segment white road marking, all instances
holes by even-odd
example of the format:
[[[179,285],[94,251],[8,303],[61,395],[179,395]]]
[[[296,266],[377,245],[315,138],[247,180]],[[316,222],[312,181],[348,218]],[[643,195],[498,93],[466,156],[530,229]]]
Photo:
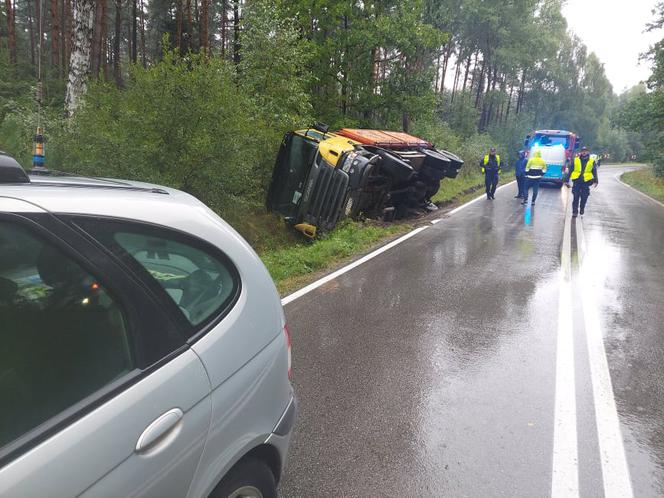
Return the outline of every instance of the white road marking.
[[[629,170],[616,174],[614,177],[619,183],[635,192],[644,198],[664,208],[664,203],[661,202],[642,192],[630,185],[622,181],[621,177],[623,173],[635,170]]]
[[[285,305],[303,296],[330,281],[344,274],[379,255],[380,254],[398,245],[429,227],[427,226],[417,228],[401,237],[383,246],[352,263],[306,286],[283,298],[281,304]],[[476,198],[461,206],[460,206],[446,214],[445,217],[452,215],[483,198],[484,195]],[[516,183],[514,181],[498,187],[497,191]],[[432,226],[446,218],[440,218],[431,222]]]
[[[599,445],[605,496],[607,498],[633,498],[633,492],[614,395],[598,310],[594,294],[595,290],[590,283],[592,272],[588,270],[587,265],[583,265],[580,272],[581,292],[589,359]],[[576,222],[577,238],[579,233],[583,233],[583,222]]]
[[[577,425],[576,408],[574,341],[571,290],[571,214],[569,208],[569,195],[564,206],[566,212],[564,228],[560,278],[556,363],[554,434],[551,494],[552,498],[579,497]]]
[[[445,214],[445,216],[449,216],[453,215],[471,205],[485,198],[486,194],[482,194],[482,195],[456,208]],[[496,189],[496,193],[497,192],[517,182],[515,181],[510,182],[500,186]],[[443,219],[445,218],[440,218]]]
[[[354,262],[316,281],[289,295],[281,300],[283,306],[299,298],[330,281],[344,274],[370,260],[407,240],[430,227],[424,226],[416,229],[368,254]]]

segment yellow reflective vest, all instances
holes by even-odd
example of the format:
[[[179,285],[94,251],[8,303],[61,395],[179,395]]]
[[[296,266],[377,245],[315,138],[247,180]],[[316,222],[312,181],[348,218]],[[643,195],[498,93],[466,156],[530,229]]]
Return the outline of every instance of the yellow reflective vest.
[[[535,153],[535,155],[529,159],[526,165],[525,171],[526,177],[531,178],[541,178],[547,171],[547,164],[545,160],[541,157],[541,154]]]
[[[482,169],[482,173],[486,172],[485,171],[485,168],[489,162],[490,155],[485,155],[484,157]],[[500,155],[496,154],[496,160],[498,168],[499,173],[500,172],[501,166],[501,162]]]
[[[584,169],[583,170],[580,157],[576,157],[574,161],[574,166],[570,176],[570,180],[575,180],[579,178],[583,172],[583,181],[586,182],[592,181],[594,177],[593,170],[595,162],[593,158],[589,157]]]

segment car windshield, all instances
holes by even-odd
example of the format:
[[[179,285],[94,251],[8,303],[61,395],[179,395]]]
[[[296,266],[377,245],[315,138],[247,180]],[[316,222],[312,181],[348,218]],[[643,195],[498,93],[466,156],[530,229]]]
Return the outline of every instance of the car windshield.
[[[531,147],[535,145],[544,146],[552,146],[561,145],[567,149],[569,144],[569,135],[556,135],[540,134],[536,134],[531,144]]]
[[[278,212],[287,218],[294,216],[297,207],[304,191],[304,186],[317,151],[317,143],[296,134],[292,134],[287,138],[280,151],[275,169],[269,196],[269,201],[270,208]]]

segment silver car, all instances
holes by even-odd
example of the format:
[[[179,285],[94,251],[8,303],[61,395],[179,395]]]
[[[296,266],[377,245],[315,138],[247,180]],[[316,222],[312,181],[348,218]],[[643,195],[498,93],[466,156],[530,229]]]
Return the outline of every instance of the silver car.
[[[48,175],[28,175],[7,155],[0,154],[0,494],[4,497],[261,497],[273,497],[285,466],[290,434],[297,414],[291,382],[290,340],[278,294],[266,269],[250,246],[229,226],[198,200],[181,191],[133,182]]]

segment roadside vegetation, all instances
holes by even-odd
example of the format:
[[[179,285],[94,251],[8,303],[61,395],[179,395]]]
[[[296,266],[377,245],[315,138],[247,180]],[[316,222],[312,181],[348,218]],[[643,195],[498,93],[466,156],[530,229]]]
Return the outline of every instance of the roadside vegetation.
[[[434,201],[442,205],[467,199],[483,182],[477,163],[492,145],[497,147],[505,165],[502,182],[511,180],[510,166],[526,134],[536,128],[573,129],[596,151],[610,154],[613,161],[657,155],[658,130],[639,128],[633,96],[615,96],[600,62],[567,28],[560,1],[526,0],[509,5],[498,1],[462,0],[447,2],[416,0],[377,2],[262,0],[224,2],[163,0],[146,4],[140,1],[76,0],[95,4],[87,91],[65,118],[65,100],[73,29],[71,2],[55,0],[44,10],[42,111],[35,102],[39,40],[37,2],[8,0],[0,12],[0,148],[16,156],[25,167],[30,165],[33,139],[38,121],[45,127],[47,167],[61,171],[155,182],[184,190],[202,199],[245,236],[262,255],[281,288],[306,273],[318,271],[410,227],[408,223],[388,227],[374,222],[351,222],[313,243],[306,243],[287,230],[281,220],[265,212],[264,201],[280,140],[286,131],[307,126],[316,120],[338,127],[404,129],[460,156],[467,162],[456,180],[444,180]],[[653,74],[653,91],[635,100],[655,100],[661,79]],[[661,47],[651,55],[658,62]]]
[[[634,187],[655,199],[664,202],[664,176],[655,174],[655,168],[649,167],[625,173],[622,176],[622,180],[626,183]]]

